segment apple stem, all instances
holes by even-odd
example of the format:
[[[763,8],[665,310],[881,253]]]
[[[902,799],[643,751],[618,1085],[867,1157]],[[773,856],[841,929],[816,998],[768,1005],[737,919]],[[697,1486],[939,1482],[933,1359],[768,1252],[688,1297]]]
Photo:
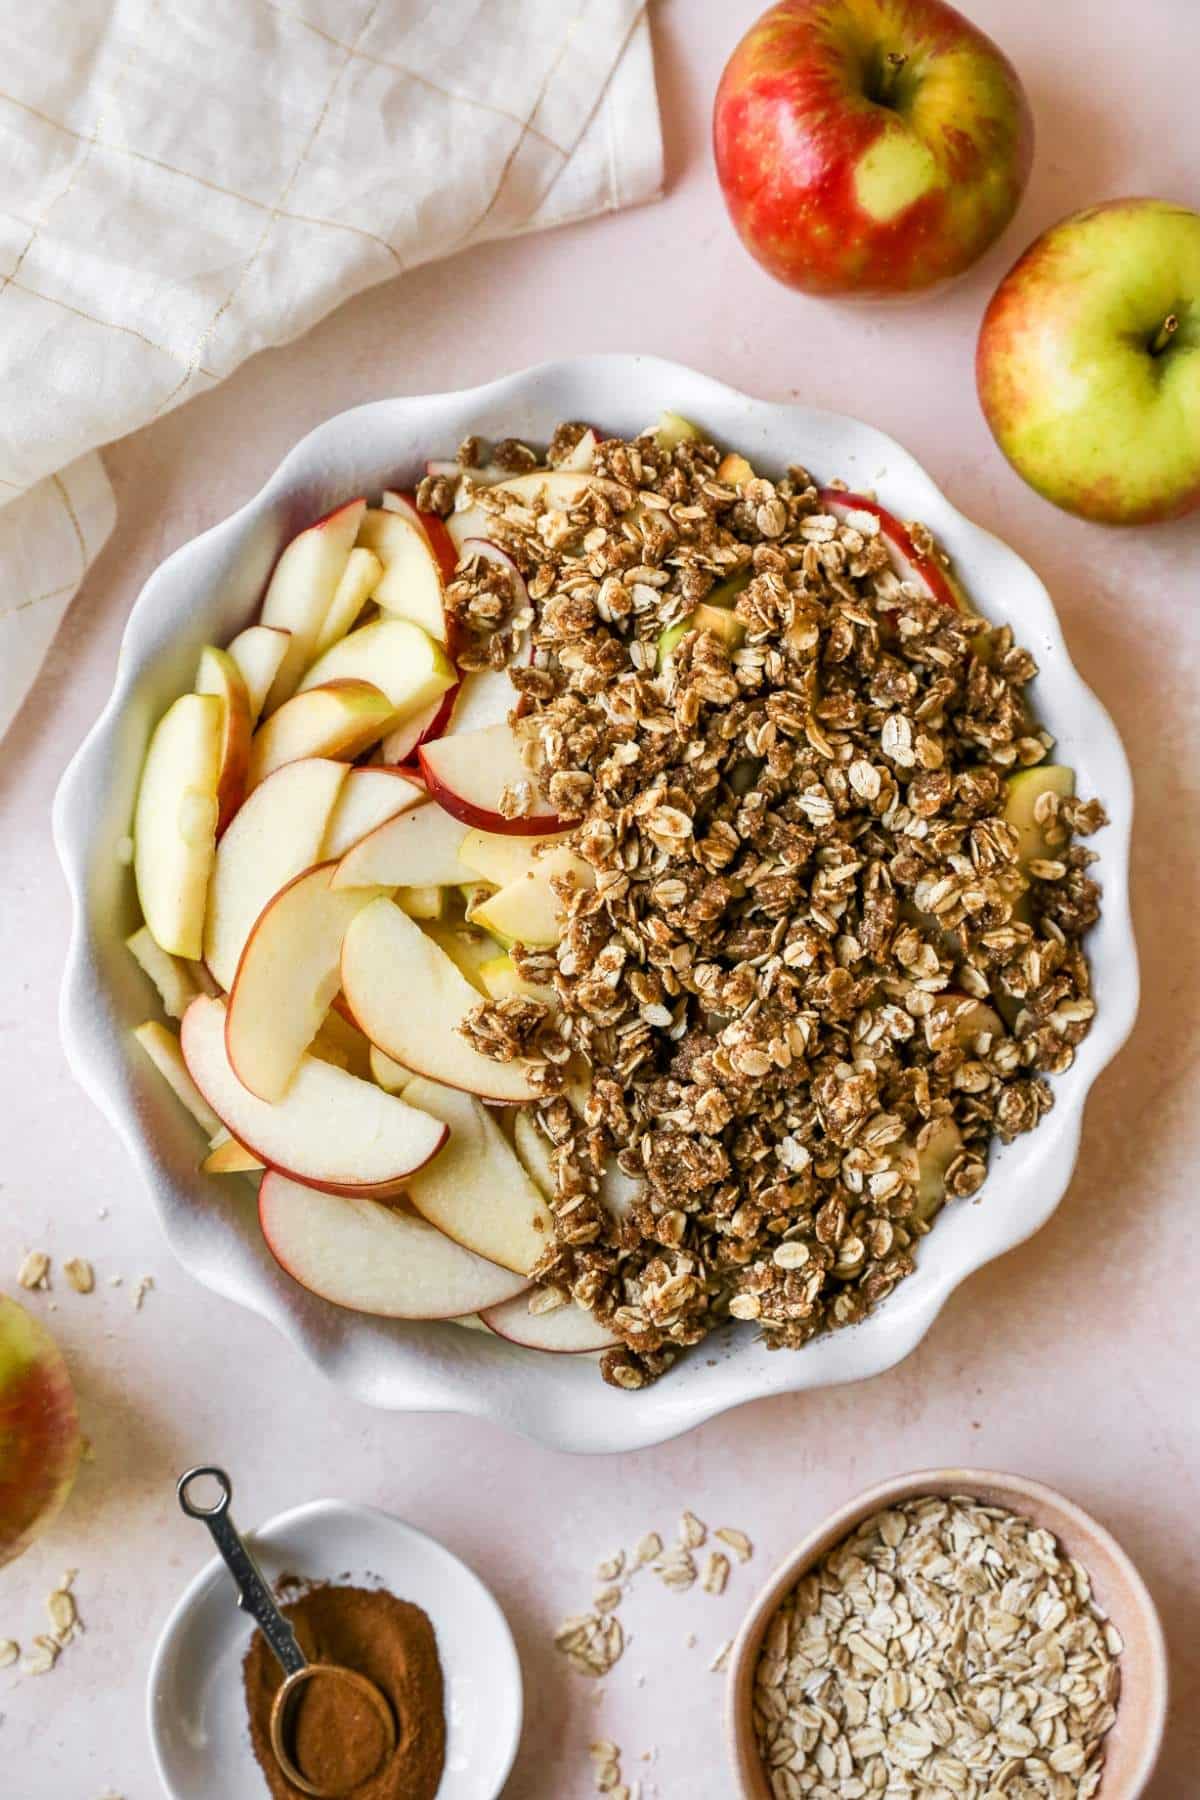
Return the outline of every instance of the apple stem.
[[[877,104],[886,105],[890,103],[894,90],[896,80],[908,59],[906,54],[895,51],[886,54],[878,83],[878,89],[875,98]]]
[[[1170,313],[1163,320],[1150,345],[1150,354],[1156,356],[1162,354],[1169,346],[1179,326],[1180,321],[1176,314]]]

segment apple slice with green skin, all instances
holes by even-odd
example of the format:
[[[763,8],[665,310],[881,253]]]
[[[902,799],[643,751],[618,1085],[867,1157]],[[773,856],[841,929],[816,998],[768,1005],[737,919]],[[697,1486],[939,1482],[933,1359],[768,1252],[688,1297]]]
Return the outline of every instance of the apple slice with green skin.
[[[249,700],[251,729],[257,724],[268,693],[277,675],[288,649],[291,634],[285,630],[256,624],[244,630],[229,643],[228,653],[238,668],[246,685]]]
[[[504,1301],[524,1289],[526,1280],[462,1248],[406,1206],[384,1205],[375,1200],[330,1195],[268,1170],[259,1189],[259,1218],[264,1240],[281,1268],[310,1292],[340,1307],[380,1317],[416,1319],[447,1319]]]
[[[619,484],[591,474],[564,470],[536,470],[491,484],[493,492],[506,495],[527,507],[542,498],[550,509],[566,511],[573,509],[592,488],[597,486],[612,499],[620,493]],[[448,532],[459,553],[468,538],[489,538],[494,515],[480,505],[469,505],[452,513],[446,522]]]
[[[826,511],[845,523],[860,529],[867,520],[869,532],[877,527],[887,546],[893,568],[900,581],[912,583],[929,597],[953,610],[963,610],[953,580],[945,566],[934,557],[918,551],[908,526],[872,498],[841,489],[827,488],[819,491],[819,498]]]
[[[200,956],[206,895],[215,852],[223,722],[221,701],[214,695],[187,694],[176,700],[154,729],[143,768],[134,817],[134,872],[140,905],[148,929],[164,951],[193,960]]]
[[[210,973],[223,990],[231,988],[241,954],[254,922],[273,895],[294,877],[321,859],[321,850],[336,801],[349,772],[346,765],[329,759],[310,758],[285,765],[251,793],[219,843],[210,883],[204,926],[203,955]]]
[[[526,1275],[553,1241],[553,1222],[543,1197],[486,1107],[474,1096],[416,1075],[405,1090],[406,1102],[444,1121],[450,1138],[440,1157],[410,1179],[408,1193],[418,1212],[455,1242],[517,1273]]]
[[[218,810],[217,833],[219,837],[244,798],[252,730],[249,693],[240,669],[228,652],[209,646],[202,651],[194,689],[199,694],[216,696],[222,704],[222,729],[217,794]]]
[[[202,1172],[219,1174],[236,1173],[244,1174],[263,1170],[265,1166],[261,1160],[222,1128],[221,1141],[212,1147],[200,1166]]]
[[[706,631],[722,639],[731,654],[741,646],[745,636],[745,622],[729,608],[702,602],[686,617],[664,631],[658,639],[658,669],[662,669],[679,643],[687,633],[694,631]]]
[[[685,442],[705,442],[705,435],[698,426],[678,413],[670,410],[665,410],[660,413],[657,421],[642,434],[653,436],[659,449],[669,453]]]
[[[313,658],[319,658],[351,631],[382,576],[384,566],[372,551],[356,546],[350,553],[343,573],[313,647]]]
[[[74,1390],[63,1356],[49,1330],[14,1300],[0,1294],[0,1567],[18,1557],[54,1519],[71,1491],[81,1457],[83,1442]]]
[[[444,583],[441,567],[427,532],[401,513],[380,508],[367,510],[359,532],[360,544],[373,551],[383,564],[383,573],[373,595],[376,602],[386,613],[419,626],[440,643],[446,643],[447,629],[443,603]]]
[[[457,683],[436,700],[403,722],[387,735],[381,743],[381,754],[384,765],[407,767],[414,764],[419,744],[442,735],[448,727],[452,716],[459,685]]]
[[[486,1308],[481,1315],[486,1326],[498,1336],[518,1346],[554,1354],[570,1355],[596,1353],[616,1345],[620,1340],[587,1309],[573,1301],[546,1312],[533,1312],[531,1308],[536,1296],[521,1294],[497,1307]]]
[[[1055,858],[1060,847],[1053,847],[1047,841],[1043,827],[1038,818],[1038,804],[1044,795],[1053,795],[1059,802],[1075,794],[1075,771],[1064,765],[1038,764],[1008,777],[1005,784],[1004,818],[1018,833],[1018,861],[1026,871],[1033,860]]]
[[[518,972],[510,954],[491,955],[479,968],[479,977],[485,991],[494,999],[518,996],[539,1000],[556,1011],[560,1003],[552,986],[528,982]]]
[[[423,786],[409,779],[398,770],[374,765],[350,769],[333,808],[321,848],[320,861],[340,860],[360,841],[383,824],[416,806],[427,804],[428,797]]]
[[[158,1021],[146,1021],[134,1030],[134,1036],[150,1060],[181,1103],[211,1139],[223,1124],[199,1090],[187,1067],[178,1038]]]
[[[510,727],[502,723],[481,730],[452,734],[422,745],[418,751],[419,764],[431,796],[449,813],[466,824],[495,834],[525,836],[563,831],[571,822],[559,818],[539,791]],[[518,817],[507,818],[500,807],[506,789],[523,787],[532,792],[531,810]]]
[[[329,757],[351,760],[376,741],[387,729],[394,716],[393,704],[380,688],[360,679],[337,680],[295,694],[261,724],[252,739],[246,792],[250,793],[268,776],[286,764],[306,758]]]
[[[471,920],[502,941],[520,943],[533,948],[552,948],[558,944],[562,932],[563,905],[547,874],[535,869],[509,883],[471,909]],[[584,885],[574,880],[573,871],[565,874],[577,886]]]
[[[125,940],[127,948],[158,991],[165,1011],[170,1018],[179,1019],[192,999],[200,989],[193,971],[196,966],[161,949],[147,928],[143,925]]]
[[[354,845],[341,860],[333,883],[338,889],[368,886],[413,888],[451,886],[470,879],[470,872],[462,863],[458,854],[466,828],[439,807],[427,803],[406,811],[382,824]]]
[[[357,498],[344,504],[294,537],[284,550],[273,572],[261,609],[260,624],[290,632],[288,647],[266,697],[265,710],[269,715],[292,695],[306,667],[312,660],[317,640],[346,568],[366,507],[365,499]]]
[[[402,619],[388,618],[375,621],[346,635],[315,662],[300,684],[299,693],[349,679],[370,683],[386,693],[394,712],[385,728],[389,731],[436,700],[456,684],[456,672],[441,646],[417,625]]]
[[[225,1024],[228,1059],[241,1084],[263,1101],[279,1101],[285,1095],[302,1058],[322,1024],[340,987],[340,953],[345,930],[356,913],[381,891],[369,888],[333,890],[331,884],[337,865],[332,861],[303,872],[272,898],[255,923],[242,954],[229,999]]]
[[[272,1168],[328,1192],[387,1199],[402,1191],[408,1178],[441,1150],[446,1138],[445,1125],[375,1086],[315,1057],[304,1055],[282,1101],[264,1102],[240,1082],[229,1060],[225,1041],[226,1003],[202,996],[193,1002],[184,1018],[181,1035],[183,1053],[193,1080],[230,1133]]]
[[[479,1003],[479,993],[432,938],[390,901],[378,898],[356,915],[345,934],[341,963],[343,993],[358,1027],[386,1054],[418,1074],[497,1102],[524,1102],[536,1097],[523,1064],[518,1061],[500,1063],[475,1051],[458,1029],[467,1014]]]

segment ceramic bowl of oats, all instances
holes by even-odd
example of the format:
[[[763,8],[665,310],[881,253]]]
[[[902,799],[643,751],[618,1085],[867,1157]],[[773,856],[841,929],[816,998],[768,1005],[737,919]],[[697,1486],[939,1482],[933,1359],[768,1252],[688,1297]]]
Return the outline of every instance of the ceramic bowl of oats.
[[[1024,1476],[947,1468],[893,1478],[855,1497],[810,1533],[782,1563],[754,1602],[731,1652],[726,1697],[726,1739],[742,1800],[869,1800],[886,1792],[938,1793],[973,1800],[1004,1791],[1053,1800],[1135,1800],[1145,1792],[1161,1750],[1169,1681],[1165,1641],[1154,1602],[1130,1558],[1106,1529],[1067,1497]]]

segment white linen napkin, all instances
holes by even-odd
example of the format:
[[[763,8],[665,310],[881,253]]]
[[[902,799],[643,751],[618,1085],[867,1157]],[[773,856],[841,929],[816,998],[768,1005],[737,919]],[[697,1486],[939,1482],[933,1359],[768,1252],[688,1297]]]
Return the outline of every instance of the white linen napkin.
[[[0,734],[7,728],[77,587],[114,525],[114,498],[96,450],[220,381],[252,353],[300,334],[354,292],[466,246],[646,200],[661,191],[662,151],[645,0],[170,0],[44,0],[0,11],[0,570]]]

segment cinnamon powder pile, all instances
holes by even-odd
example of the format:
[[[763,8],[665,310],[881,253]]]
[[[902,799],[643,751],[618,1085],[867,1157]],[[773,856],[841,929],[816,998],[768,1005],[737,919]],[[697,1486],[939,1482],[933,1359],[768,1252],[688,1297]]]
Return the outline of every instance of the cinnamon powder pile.
[[[293,1724],[292,1754],[300,1772],[319,1785],[346,1785],[347,1800],[434,1800],[442,1776],[445,1753],[444,1685],[433,1626],[423,1609],[383,1591],[321,1585],[282,1608],[309,1662],[335,1663],[366,1676],[382,1691],[392,1708],[396,1725],[396,1748],[381,1767],[382,1725],[368,1704],[335,1680],[314,1680],[298,1697]],[[270,1744],[270,1714],[283,1674],[262,1634],[256,1631],[244,1664],[244,1683],[252,1746],[273,1800],[304,1800],[304,1796],[280,1771]]]

